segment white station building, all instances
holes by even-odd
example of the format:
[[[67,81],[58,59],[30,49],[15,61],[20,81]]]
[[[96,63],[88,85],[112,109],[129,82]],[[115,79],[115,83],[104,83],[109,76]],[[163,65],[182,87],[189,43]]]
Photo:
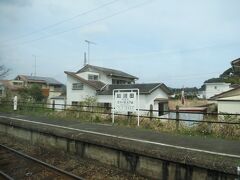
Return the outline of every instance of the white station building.
[[[76,72],[72,72],[64,71],[67,76],[67,105],[75,105],[79,104],[89,97],[95,97],[98,103],[102,103],[104,107],[108,107],[112,106],[113,98],[113,89],[139,89],[139,108],[149,110],[151,104],[154,110],[159,110],[154,114],[158,116],[164,115],[162,111],[168,110],[168,100],[171,93],[167,86],[162,83],[153,83],[135,84],[135,82],[138,78],[125,72],[113,69],[105,68],[91,65],[87,64],[83,68]],[[147,111],[141,111],[140,114],[147,114]]]

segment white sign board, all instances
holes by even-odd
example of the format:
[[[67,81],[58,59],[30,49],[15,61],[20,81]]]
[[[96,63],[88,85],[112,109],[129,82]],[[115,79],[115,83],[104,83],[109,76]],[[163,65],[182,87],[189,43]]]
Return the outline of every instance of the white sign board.
[[[116,92],[114,98],[115,111],[124,112],[136,112],[137,108],[136,106],[137,104],[137,93],[135,92]]]
[[[120,113],[125,112],[123,113],[130,112],[137,112],[138,116],[138,127],[139,125],[139,89],[114,89],[113,92],[113,112],[112,123],[114,123],[114,113]]]

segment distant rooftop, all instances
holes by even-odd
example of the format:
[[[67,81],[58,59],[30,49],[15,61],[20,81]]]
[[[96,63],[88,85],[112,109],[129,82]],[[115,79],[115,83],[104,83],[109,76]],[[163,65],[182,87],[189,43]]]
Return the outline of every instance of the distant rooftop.
[[[138,79],[138,77],[131,75],[122,71],[108,68],[100,67],[87,64],[87,66],[86,64],[83,68],[76,72],[77,73],[85,72],[86,70],[90,69],[94,69],[98,71],[102,72],[109,76],[123,77],[128,78],[134,79]]]
[[[19,75],[14,79],[17,80],[21,80],[31,82],[45,83],[51,85],[62,85],[62,83],[53,78],[49,77],[32,76],[23,75]]]

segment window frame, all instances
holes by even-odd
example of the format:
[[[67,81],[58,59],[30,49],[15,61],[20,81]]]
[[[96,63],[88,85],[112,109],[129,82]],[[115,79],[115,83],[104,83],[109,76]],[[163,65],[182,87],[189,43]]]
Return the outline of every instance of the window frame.
[[[82,83],[72,83],[72,90],[83,90],[84,88],[84,84]]]
[[[92,80],[97,81],[99,80],[99,76],[94,74],[88,74],[88,80]],[[91,77],[93,78],[90,78]]]

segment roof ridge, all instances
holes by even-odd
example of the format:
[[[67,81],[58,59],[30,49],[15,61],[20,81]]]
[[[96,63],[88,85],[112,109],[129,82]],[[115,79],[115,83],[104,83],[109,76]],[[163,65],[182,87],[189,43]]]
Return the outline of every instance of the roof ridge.
[[[75,73],[79,73],[81,72],[88,67],[90,67],[91,69],[91,67],[103,72],[108,75],[113,75],[123,77],[138,79],[139,78],[128,73],[121,70],[109,68],[92,65],[88,64],[86,65]]]

